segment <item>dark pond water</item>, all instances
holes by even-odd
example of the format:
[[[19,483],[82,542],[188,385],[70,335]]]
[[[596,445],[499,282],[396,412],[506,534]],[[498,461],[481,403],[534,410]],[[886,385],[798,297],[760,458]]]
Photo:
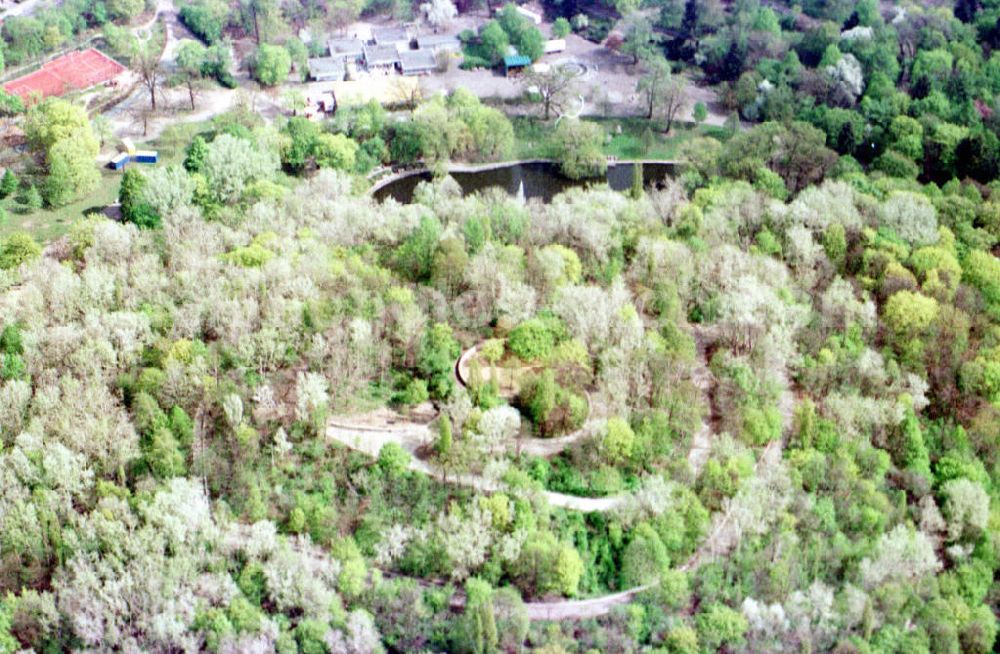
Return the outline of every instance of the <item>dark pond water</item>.
[[[545,162],[514,164],[495,169],[473,172],[456,172],[450,173],[466,195],[492,187],[501,187],[512,195],[517,193],[522,185],[525,199],[538,198],[547,203],[556,195],[570,188],[598,183],[602,180],[572,180],[562,175],[557,164]],[[432,176],[427,172],[402,178],[388,184],[375,192],[373,197],[381,201],[391,197],[403,204],[411,202],[416,186],[422,181],[429,181]],[[626,190],[632,186],[633,163],[620,163],[608,168],[605,181],[613,190]],[[647,163],[643,165],[644,185],[648,188],[656,187],[675,172],[675,164]]]

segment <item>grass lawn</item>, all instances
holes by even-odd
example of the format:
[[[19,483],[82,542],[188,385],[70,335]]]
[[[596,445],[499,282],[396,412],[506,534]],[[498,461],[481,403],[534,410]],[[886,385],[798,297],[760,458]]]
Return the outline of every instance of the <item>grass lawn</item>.
[[[93,192],[82,198],[63,207],[28,210],[17,203],[13,197],[0,201],[0,205],[6,209],[7,219],[0,222],[0,237],[19,231],[26,231],[42,244],[55,240],[65,234],[74,222],[89,213],[101,211],[107,206],[117,202],[122,173],[101,166],[101,182]],[[185,149],[195,135],[211,129],[211,122],[180,123],[167,128],[159,138],[136,145],[140,149],[158,149],[160,156],[160,166],[181,163],[185,155]]]
[[[678,157],[679,149],[683,143],[697,136],[705,136],[713,132],[718,132],[718,128],[676,122],[669,135],[661,133],[662,123],[639,118],[587,118],[603,127],[608,137],[603,149],[606,154],[622,160],[653,159],[674,159]],[[552,136],[555,130],[555,123],[544,123],[536,119],[514,118],[515,139],[514,156],[518,159],[543,158],[556,158],[557,152]]]
[[[101,211],[104,207],[117,201],[121,174],[102,167],[100,183],[94,191],[81,199],[60,208],[45,208],[37,210],[28,210],[10,197],[0,202],[6,210],[7,219],[0,223],[0,237],[18,231],[28,232],[39,242],[44,244],[62,236],[76,220],[89,213]]]

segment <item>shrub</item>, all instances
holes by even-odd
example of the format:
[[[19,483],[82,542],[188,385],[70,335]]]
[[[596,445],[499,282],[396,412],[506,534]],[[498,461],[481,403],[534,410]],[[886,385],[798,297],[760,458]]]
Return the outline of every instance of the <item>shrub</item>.
[[[546,323],[539,319],[530,319],[520,324],[510,333],[507,344],[510,351],[524,361],[532,362],[548,357],[556,344],[556,336]]]

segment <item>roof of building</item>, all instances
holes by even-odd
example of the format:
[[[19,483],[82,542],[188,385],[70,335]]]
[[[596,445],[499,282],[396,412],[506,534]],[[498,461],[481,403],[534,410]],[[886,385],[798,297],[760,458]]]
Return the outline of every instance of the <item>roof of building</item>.
[[[417,72],[433,70],[436,66],[436,59],[434,53],[429,50],[410,50],[399,53],[399,57],[401,66],[403,72]]]
[[[332,74],[339,74],[343,75],[345,71],[345,63],[342,57],[324,57],[320,58],[308,58],[308,67],[310,74],[314,76]]]
[[[524,67],[530,65],[531,61],[530,57],[523,55],[506,55],[503,60],[505,67],[509,68],[514,67]]]
[[[367,46],[364,47],[364,57],[367,65],[394,65],[400,61],[400,55],[395,46],[389,45],[383,45]]]
[[[419,49],[439,47],[443,45],[449,45],[460,46],[461,42],[457,35],[451,34],[435,34],[417,37],[417,42]]]
[[[407,29],[400,27],[387,27],[383,28],[374,28],[371,33],[376,44],[391,44],[410,40],[410,35]]]
[[[126,70],[126,67],[95,49],[91,48],[86,50],[71,52],[46,63],[38,70],[5,83],[2,88],[7,92],[25,99],[36,93],[44,97],[61,95],[69,91],[85,89],[110,80]]]
[[[342,56],[361,56],[364,48],[362,41],[358,39],[332,39],[327,42],[329,51],[331,56],[341,55]]]

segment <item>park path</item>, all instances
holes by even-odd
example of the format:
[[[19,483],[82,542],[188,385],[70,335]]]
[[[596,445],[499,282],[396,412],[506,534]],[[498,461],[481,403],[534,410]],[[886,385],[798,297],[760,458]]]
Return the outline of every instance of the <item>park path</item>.
[[[433,443],[433,436],[427,424],[418,423],[401,420],[394,424],[385,420],[386,412],[383,410],[355,416],[341,416],[327,421],[326,436],[328,440],[337,442],[376,458],[383,447],[393,442],[411,454],[408,469],[436,477],[447,482],[485,492],[495,492],[509,490],[506,484],[480,475],[468,473],[450,473],[435,465],[419,458],[420,451]],[[607,512],[621,505],[629,496],[625,494],[605,497],[593,498],[569,495],[548,491],[538,491],[551,506],[584,512]]]
[[[693,478],[697,478],[708,459],[710,454],[713,433],[714,411],[713,392],[715,381],[714,376],[708,366],[708,346],[716,338],[713,330],[704,328],[699,325],[692,325],[692,329],[696,347],[695,366],[690,379],[700,391],[705,401],[705,405],[708,409],[708,414],[703,419],[702,424],[693,436],[687,460],[692,472]]]
[[[395,443],[411,454],[409,468],[444,480],[444,470],[418,458],[416,454],[434,442],[428,421],[420,423],[408,420],[387,409],[381,409],[367,414],[334,418],[327,422],[326,437],[376,458],[385,444]],[[656,584],[648,584],[590,599],[524,603],[528,618],[533,621],[583,620],[605,616],[616,607],[630,603],[638,594],[655,588]],[[739,494],[720,511],[714,514],[709,532],[692,555],[676,568],[682,572],[692,573],[701,566],[729,553],[735,548],[744,532],[740,520],[746,512]],[[708,365],[708,349],[718,336],[712,327],[692,326],[696,343],[697,363],[691,379],[705,396],[711,408],[715,381]],[[599,498],[587,498],[543,491],[543,495],[551,506],[586,512],[609,512],[626,503],[632,497],[628,494]],[[688,460],[696,477],[710,454],[715,421],[711,410],[694,436]],[[766,478],[779,473],[784,450],[784,438],[768,443],[761,451],[754,466],[753,478]],[[507,490],[502,483],[474,474],[454,474],[447,477],[448,482],[487,492]],[[557,453],[578,440],[585,429],[547,444],[545,439],[529,439],[540,442],[536,445],[522,442],[521,451],[525,453],[531,447],[542,456]],[[785,434],[791,429],[795,398],[787,384],[779,400]]]

